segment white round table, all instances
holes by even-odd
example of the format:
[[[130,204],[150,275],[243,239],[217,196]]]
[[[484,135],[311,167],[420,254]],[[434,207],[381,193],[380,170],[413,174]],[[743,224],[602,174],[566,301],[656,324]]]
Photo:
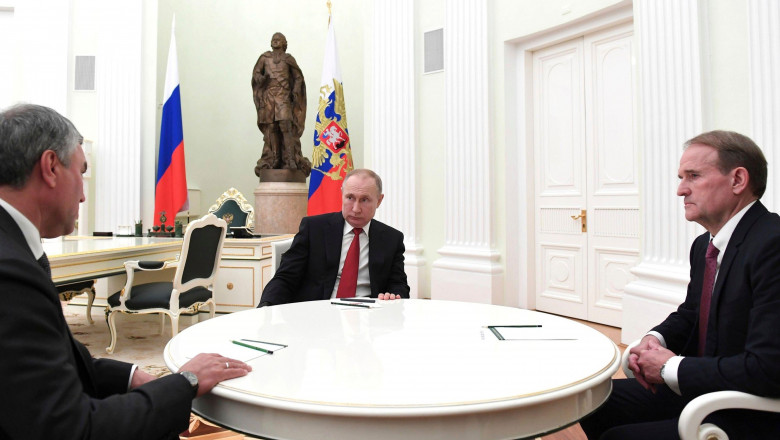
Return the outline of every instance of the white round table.
[[[620,365],[620,352],[613,342],[594,329],[568,319],[527,310],[482,304],[427,300],[378,301],[379,308],[346,307],[323,301],[289,304],[239,312],[211,319],[186,329],[170,341],[163,356],[170,370],[177,371],[201,346],[212,352],[214,347],[230,346],[230,340],[253,339],[289,345],[271,355],[264,355],[249,361],[254,371],[244,377],[226,381],[193,402],[193,411],[209,420],[239,432],[271,439],[502,439],[532,437],[564,428],[593,411],[605,401],[611,390],[611,377]],[[524,340],[498,340],[486,325],[542,325],[536,328],[510,330]]]

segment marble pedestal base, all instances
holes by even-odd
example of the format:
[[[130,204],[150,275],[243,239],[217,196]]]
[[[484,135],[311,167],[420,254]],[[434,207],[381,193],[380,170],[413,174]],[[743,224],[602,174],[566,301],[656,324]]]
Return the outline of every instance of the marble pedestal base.
[[[297,232],[302,218],[306,216],[308,195],[308,189],[305,182],[260,182],[254,192],[255,198],[255,234],[289,234]]]

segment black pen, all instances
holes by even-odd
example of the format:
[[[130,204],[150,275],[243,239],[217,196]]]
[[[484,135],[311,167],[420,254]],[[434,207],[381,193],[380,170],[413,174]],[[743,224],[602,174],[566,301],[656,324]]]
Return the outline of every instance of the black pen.
[[[355,307],[366,308],[370,308],[370,306],[369,305],[359,304],[346,303],[342,302],[337,302],[331,301],[331,304],[335,305],[339,305]]]
[[[283,347],[288,347],[288,345],[270,342],[256,340],[248,339],[243,339],[242,337],[241,341],[253,342],[265,344],[278,346]]]
[[[270,350],[248,344],[243,343],[235,340],[231,340],[231,342],[237,345],[267,353],[268,354],[272,356],[274,352]]]
[[[507,328],[540,328],[543,326],[541,325],[495,325],[493,326],[488,326],[488,328],[498,328],[502,327]]]
[[[358,298],[338,298],[342,301],[362,302],[363,303],[374,303],[375,301],[374,299]]]

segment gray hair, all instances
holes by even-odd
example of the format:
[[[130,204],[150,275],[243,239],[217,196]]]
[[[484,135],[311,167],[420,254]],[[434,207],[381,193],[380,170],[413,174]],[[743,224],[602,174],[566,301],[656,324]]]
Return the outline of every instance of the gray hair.
[[[379,175],[373,171],[369,169],[354,169],[350,171],[345,175],[343,183],[345,183],[351,176],[356,175],[360,175],[367,176],[374,179],[378,191],[378,195],[382,195],[382,181]]]
[[[718,169],[724,175],[737,167],[743,167],[748,171],[750,189],[754,196],[760,199],[766,190],[768,174],[767,162],[760,148],[747,136],[731,131],[717,130],[703,133],[685,142],[684,149],[694,144],[700,144],[710,146],[718,152]]]
[[[83,138],[72,123],[66,118],[50,108],[32,104],[17,104],[0,112],[0,185],[9,185],[16,188],[22,188],[27,182],[35,165],[46,150],[52,150],[63,165],[69,166],[71,157],[76,147],[83,142]]]

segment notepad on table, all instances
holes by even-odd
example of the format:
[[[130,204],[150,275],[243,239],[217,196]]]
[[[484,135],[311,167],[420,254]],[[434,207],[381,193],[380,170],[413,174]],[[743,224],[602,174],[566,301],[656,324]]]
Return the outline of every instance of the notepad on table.
[[[545,327],[539,324],[526,324],[522,325],[495,325],[486,327],[500,340],[576,340],[577,336],[569,331],[564,331],[553,326],[549,326]]]

